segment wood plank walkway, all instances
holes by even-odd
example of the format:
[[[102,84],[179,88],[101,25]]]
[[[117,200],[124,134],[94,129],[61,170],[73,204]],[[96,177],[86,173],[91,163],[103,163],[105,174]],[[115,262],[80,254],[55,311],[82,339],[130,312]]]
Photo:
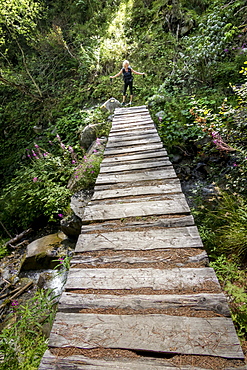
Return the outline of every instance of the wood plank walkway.
[[[81,234],[78,240],[64,292],[61,297],[49,341],[49,348],[44,355],[38,370],[124,369],[145,370],[153,369],[182,370],[200,370],[213,369],[218,370],[247,369],[242,350],[230,314],[226,298],[222,292],[214,270],[208,266],[208,258],[181,188],[180,183],[160,139],[146,106],[116,109],[110,134],[92,200],[85,209]]]

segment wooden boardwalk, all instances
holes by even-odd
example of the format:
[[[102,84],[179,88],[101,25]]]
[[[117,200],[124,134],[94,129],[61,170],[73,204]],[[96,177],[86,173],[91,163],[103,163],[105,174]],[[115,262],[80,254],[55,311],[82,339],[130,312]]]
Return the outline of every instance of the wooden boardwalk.
[[[49,341],[49,348],[42,359],[39,370],[123,369],[150,370],[156,369],[181,370],[193,369],[198,370],[214,369],[218,370],[247,369],[243,353],[232,322],[226,298],[222,292],[214,270],[208,266],[208,259],[178,179],[161,142],[147,108],[141,107],[115,109],[113,122],[93,197],[85,210],[81,234],[78,240],[64,292],[61,297]]]

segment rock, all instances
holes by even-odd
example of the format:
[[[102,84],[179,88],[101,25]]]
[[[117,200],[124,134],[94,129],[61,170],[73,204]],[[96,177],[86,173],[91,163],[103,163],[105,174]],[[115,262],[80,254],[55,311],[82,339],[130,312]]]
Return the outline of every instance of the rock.
[[[48,322],[44,324],[43,323],[42,329],[42,333],[44,337],[48,339],[49,338],[52,327],[53,322],[52,324],[52,322]]]
[[[178,164],[183,158],[183,156],[179,154],[174,154],[173,156],[172,154],[171,160],[173,164]]]
[[[70,208],[72,209],[76,216],[77,216],[81,219],[83,218],[84,210],[87,204],[91,199],[92,195],[92,191],[86,190],[81,190],[73,195],[71,198]]]
[[[82,221],[81,220],[78,216],[73,213],[67,217],[63,219],[62,219],[60,223],[62,232],[71,238],[78,238],[81,232]]]
[[[88,124],[83,130],[80,136],[80,144],[83,149],[87,150],[96,139],[97,138],[97,134],[98,128],[101,124]]]
[[[163,110],[158,112],[154,115],[157,117],[159,118],[157,119],[162,119],[162,117],[163,117],[165,112]]]
[[[115,109],[115,108],[120,107],[121,107],[121,103],[116,99],[113,97],[112,97],[106,101],[101,107],[101,108],[105,108],[111,113],[113,113]]]
[[[104,151],[106,143],[107,143],[107,139],[106,137],[102,137],[100,138],[99,138],[91,144],[91,145],[87,151],[87,155],[89,156],[93,154],[96,155],[100,155]]]
[[[31,242],[27,247],[26,255],[21,268],[21,271],[34,270],[50,268],[54,268],[57,264],[55,261],[58,257],[60,253],[66,249],[66,235],[63,233],[58,233],[54,234],[48,235]]]
[[[43,128],[41,124],[40,126],[35,125],[34,127],[33,125],[33,129],[36,134],[39,134],[43,132]]]

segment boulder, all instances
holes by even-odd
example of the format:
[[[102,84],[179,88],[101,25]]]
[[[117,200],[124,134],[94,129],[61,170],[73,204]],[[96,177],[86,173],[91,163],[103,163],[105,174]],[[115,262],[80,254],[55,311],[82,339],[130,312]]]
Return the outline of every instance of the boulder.
[[[69,238],[73,238],[77,239],[81,232],[82,221],[81,220],[78,216],[73,213],[72,214],[63,219],[62,219],[60,223],[62,232],[68,236]]]
[[[76,216],[81,219],[83,218],[84,210],[86,206],[91,199],[92,195],[92,191],[88,190],[81,190],[74,194],[73,195],[71,198],[70,208],[71,208]]]
[[[80,136],[80,144],[83,149],[87,150],[96,139],[97,138],[97,134],[98,128],[101,124],[90,124],[86,126],[85,127]]]
[[[116,99],[113,97],[112,97],[106,101],[101,107],[101,108],[105,108],[106,109],[111,113],[113,113],[115,109],[116,108],[121,107],[121,103]]]
[[[67,238],[64,233],[60,232],[60,233],[51,234],[35,240],[28,245],[25,258],[21,267],[21,271],[34,270],[46,269],[53,268],[58,264],[56,261],[61,253],[64,254],[68,247]]]

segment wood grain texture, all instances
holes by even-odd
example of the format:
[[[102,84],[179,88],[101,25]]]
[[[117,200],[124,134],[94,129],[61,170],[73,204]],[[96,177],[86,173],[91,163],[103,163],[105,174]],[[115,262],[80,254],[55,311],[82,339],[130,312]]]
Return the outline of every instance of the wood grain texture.
[[[104,157],[102,164],[103,165],[107,163],[114,164],[119,162],[119,163],[123,162],[136,160],[141,159],[141,160],[157,158],[163,157],[167,157],[167,153],[165,149],[161,148],[161,149],[147,151],[145,152],[136,153],[129,155],[128,154],[124,155],[117,155],[113,157]]]
[[[127,146],[136,145],[155,143],[160,143],[161,141],[159,137],[157,136],[152,136],[148,138],[147,137],[143,139],[139,138],[130,140],[121,140],[121,145],[119,141],[117,141],[109,140],[106,146],[106,148],[112,148],[117,147],[115,148]]]
[[[110,133],[108,136],[108,142],[110,141],[129,140],[137,139],[142,138],[143,140],[146,136],[148,138],[152,136],[159,136],[157,131],[156,128],[150,128],[150,129],[142,131],[143,130],[133,131],[133,130],[126,132],[120,132]]]
[[[151,169],[139,171],[135,171],[127,173],[121,173],[117,174],[113,173],[100,173],[97,178],[96,183],[97,184],[102,184],[128,182],[132,183],[134,182],[141,181],[160,180],[165,179],[176,178],[176,174],[173,168],[171,167],[164,167],[160,169]]]
[[[101,167],[101,171],[100,172],[101,174],[108,173],[119,172],[128,171],[141,170],[139,169],[148,170],[154,168],[158,169],[159,167],[166,166],[172,166],[171,162],[167,159],[160,161],[154,161],[152,162],[150,161],[146,163],[140,163],[138,162],[134,163],[120,164],[117,166],[105,166]]]
[[[50,337],[49,346],[54,347],[60,347],[75,346],[79,348],[99,348],[97,347],[153,351],[157,352],[187,354],[201,355],[220,356],[228,358],[234,358],[243,359],[244,357],[231,319],[221,317],[219,318],[209,318],[181,317],[165,315],[114,315],[92,314],[64,313],[58,312],[54,322]]]
[[[105,155],[112,155],[125,154],[139,152],[150,150],[159,149],[163,148],[163,144],[160,142],[158,142],[158,143],[138,145],[130,146],[115,148],[106,148],[104,152]]]
[[[99,221],[119,219],[130,217],[152,216],[159,215],[165,215],[182,214],[189,213],[189,208],[187,202],[183,199],[178,199],[174,200],[152,201],[147,202],[118,204],[117,207],[113,204],[99,205],[94,205],[85,207],[83,222],[88,221]]]
[[[67,292],[64,291],[59,302],[58,310],[62,312],[78,312],[83,309],[122,309],[141,311],[141,310],[160,309],[166,309],[188,308],[197,311],[212,311],[218,314],[230,317],[230,312],[226,298],[223,293],[215,294],[205,293],[185,295],[178,295],[172,294],[154,296],[156,295],[126,295],[122,296],[87,294],[79,294]]]
[[[204,251],[195,255],[189,256],[191,257],[185,256],[183,258],[183,253],[180,252],[179,257],[176,258],[177,252],[170,249],[165,251],[169,253],[164,256],[163,249],[159,256],[126,256],[120,252],[117,254],[112,255],[108,255],[106,250],[104,255],[101,254],[99,257],[90,256],[79,253],[74,256],[70,262],[72,268],[73,266],[80,264],[80,268],[91,266],[92,267],[101,267],[106,264],[112,267],[116,265],[122,264],[129,265],[129,267],[133,267],[133,264],[138,264],[138,267],[148,267],[154,264],[161,264],[159,263],[167,264],[172,263],[173,267],[187,267],[186,265],[189,263],[193,263],[195,264],[200,263],[200,267],[202,267],[202,263],[207,267],[209,263],[208,254]]]
[[[126,358],[126,359],[121,358],[117,358],[114,360],[101,358],[101,359],[90,358],[80,355],[67,356],[65,357],[61,356],[61,357],[53,355],[48,349],[45,353],[41,363],[38,370],[86,370],[84,369],[92,370],[101,369],[106,370],[110,369],[117,370],[156,370],[160,369],[165,370],[192,370],[190,365],[179,366],[179,367],[173,365],[165,360],[152,358],[148,359],[143,358],[137,359]],[[193,365],[193,370],[209,370],[199,367],[194,367]],[[234,370],[246,370],[243,368],[239,369],[235,368]]]
[[[91,234],[80,234],[75,250],[78,252],[107,249],[118,250],[142,250],[186,248],[204,248],[196,226],[192,226],[190,227],[184,227],[161,229],[155,229],[140,231],[125,231]]]
[[[81,230],[81,234],[89,233],[94,232],[107,232],[112,231],[135,230],[138,226],[138,229],[144,229],[148,228],[149,229],[153,227],[158,228],[182,227],[187,226],[194,226],[194,219],[192,215],[181,215],[183,216],[170,218],[163,217],[140,220],[126,219],[120,227],[118,221],[107,221],[95,224],[94,223],[86,225],[82,225]]]
[[[139,125],[137,126],[133,126],[131,129],[132,132],[135,133],[139,133],[141,129],[142,132],[155,129],[153,123],[139,123]],[[128,125],[120,126],[111,128],[111,133],[114,134],[128,133],[130,129],[129,129]]]
[[[120,201],[122,197],[146,195],[156,195],[160,194],[161,195],[173,193],[182,193],[180,182],[176,179],[175,181],[171,181],[165,184],[150,186],[139,186],[122,188],[118,188],[110,190],[96,190],[93,195],[92,201],[97,200],[103,200],[105,199],[118,198]]]
[[[154,290],[174,290],[195,289],[197,293],[201,289],[202,285],[208,282],[212,283],[219,288],[219,284],[213,268],[178,268],[162,270],[150,268],[128,269],[101,268],[95,269],[88,268],[88,269],[73,268],[69,270],[68,277],[65,287],[67,290],[76,289],[104,289],[111,290],[150,288]]]

